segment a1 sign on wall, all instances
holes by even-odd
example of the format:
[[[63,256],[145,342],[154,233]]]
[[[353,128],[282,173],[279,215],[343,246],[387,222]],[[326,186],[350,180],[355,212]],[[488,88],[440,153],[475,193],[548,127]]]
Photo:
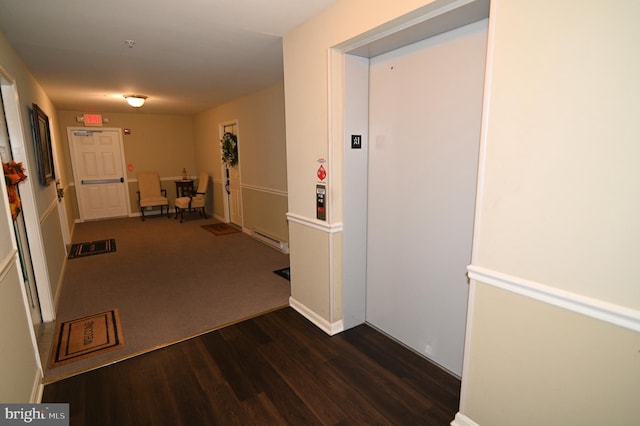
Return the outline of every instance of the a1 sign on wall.
[[[362,147],[362,136],[360,135],[351,135],[351,148],[354,149],[361,149]]]

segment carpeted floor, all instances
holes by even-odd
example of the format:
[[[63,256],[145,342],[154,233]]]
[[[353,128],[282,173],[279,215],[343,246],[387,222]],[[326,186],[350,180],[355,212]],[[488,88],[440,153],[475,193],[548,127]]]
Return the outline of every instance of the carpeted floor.
[[[93,241],[114,238],[118,251],[67,261],[57,312],[57,321],[66,321],[115,308],[119,309],[125,346],[107,353],[45,370],[44,382],[47,383],[180,341],[288,304],[291,284],[272,272],[289,265],[289,257],[240,232],[219,238],[200,227],[217,221],[196,219],[183,222],[163,217],[151,217],[143,222],[138,218],[131,218],[81,223],[75,226],[73,242]]]

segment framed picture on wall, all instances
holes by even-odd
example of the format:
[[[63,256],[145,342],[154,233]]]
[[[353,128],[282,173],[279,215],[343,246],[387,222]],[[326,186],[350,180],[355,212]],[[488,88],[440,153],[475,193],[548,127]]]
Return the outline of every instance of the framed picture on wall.
[[[39,181],[42,186],[46,186],[55,179],[53,156],[52,151],[50,130],[48,117],[37,104],[32,104],[32,121],[34,144],[38,170]]]

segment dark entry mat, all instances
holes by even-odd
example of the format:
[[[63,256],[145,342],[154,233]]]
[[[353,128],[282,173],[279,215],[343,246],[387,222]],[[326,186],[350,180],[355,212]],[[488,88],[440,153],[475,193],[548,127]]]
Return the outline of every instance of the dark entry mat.
[[[202,228],[212,233],[217,236],[220,235],[224,235],[236,233],[241,232],[240,230],[233,226],[231,226],[225,223],[212,223],[214,224],[203,225]]]
[[[276,274],[290,281],[290,267],[286,267],[278,270],[272,271]]]
[[[86,242],[74,244],[72,246],[69,254],[68,259],[72,259],[94,255],[108,253],[116,251],[116,246],[115,239],[109,239],[107,240],[103,240]]]

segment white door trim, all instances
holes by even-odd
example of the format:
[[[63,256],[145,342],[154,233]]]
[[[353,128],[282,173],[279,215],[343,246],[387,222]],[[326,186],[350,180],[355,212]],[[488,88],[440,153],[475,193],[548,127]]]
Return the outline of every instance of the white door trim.
[[[40,220],[33,189],[30,183],[26,182],[20,189],[20,193],[29,244],[29,250],[34,271],[43,323],[55,320],[55,310],[47,266],[45,261],[46,257],[40,226]],[[23,163],[28,170],[37,170],[29,160],[26,147],[27,138],[24,133],[21,112],[22,105],[18,96],[15,80],[0,66],[0,76],[7,126],[11,141],[11,146],[14,160]]]

